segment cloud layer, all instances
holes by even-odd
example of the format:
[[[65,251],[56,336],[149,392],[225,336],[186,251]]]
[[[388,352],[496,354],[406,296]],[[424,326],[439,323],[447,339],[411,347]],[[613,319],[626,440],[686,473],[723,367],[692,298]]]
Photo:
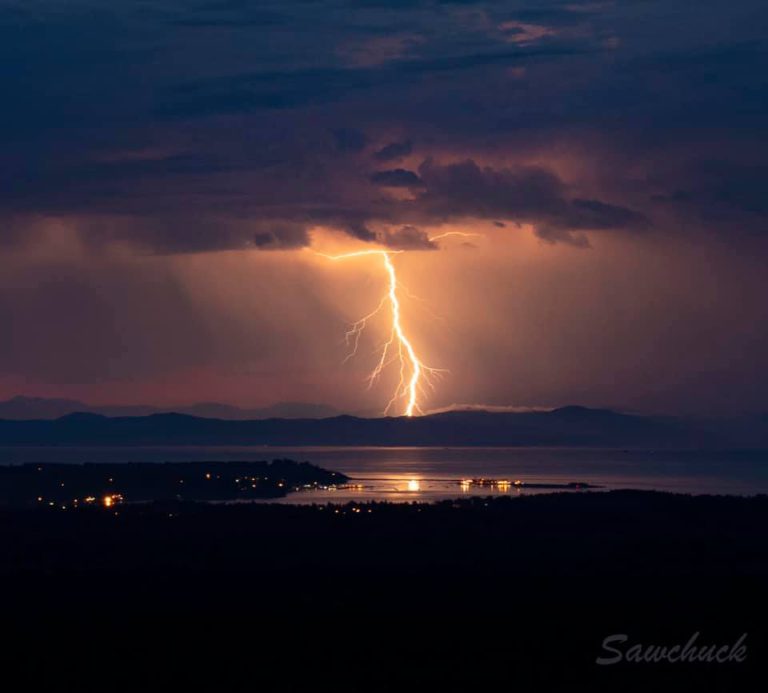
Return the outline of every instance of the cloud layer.
[[[350,316],[336,303],[347,298],[287,269],[281,251],[299,251],[327,232],[351,244],[382,244],[398,250],[457,250],[419,255],[460,257],[463,264],[484,263],[483,290],[499,315],[511,315],[514,301],[503,294],[509,275],[482,246],[544,250],[534,284],[548,287],[585,263],[634,267],[637,257],[647,258],[657,284],[644,334],[660,351],[650,362],[679,365],[678,407],[716,404],[717,394],[683,395],[698,373],[710,373],[716,360],[684,352],[687,336],[659,342],[666,302],[693,290],[703,296],[712,277],[728,278],[734,303],[700,314],[684,302],[679,305],[691,335],[709,334],[707,319],[723,326],[743,367],[724,377],[733,393],[728,409],[763,409],[749,374],[762,365],[764,306],[752,293],[765,291],[751,269],[764,256],[768,223],[768,46],[763,28],[768,12],[761,0],[724,5],[720,2],[563,2],[552,0],[248,1],[70,2],[12,0],[0,6],[0,88],[4,103],[0,133],[0,257],[6,277],[0,312],[15,329],[0,344],[7,388],[43,387],[45,383],[108,383],[116,378],[173,378],[180,397],[199,398],[183,373],[261,372],[264,393],[243,404],[269,404],[285,382],[264,374],[287,373],[307,362],[307,352],[288,359],[279,321],[238,295],[239,308],[220,299],[226,284],[210,255],[263,255],[259,272],[277,266],[292,282],[260,286],[256,304],[298,316],[309,301],[330,354],[333,335]],[[560,398],[663,406],[663,396],[641,395],[642,381],[614,374],[616,389],[590,389],[561,374],[557,383],[515,389],[525,376],[515,371],[497,393],[484,373],[457,384],[444,400],[556,405]],[[535,334],[550,310],[532,297],[530,314],[516,314],[514,329],[501,319],[495,329],[508,350],[522,329]],[[597,332],[621,333],[626,314],[610,310],[596,319],[586,304],[572,307]],[[306,401],[306,388],[315,388],[320,401],[334,396],[318,373],[306,372],[286,395]],[[471,230],[490,238],[430,242],[446,230]],[[46,361],[37,352],[52,338],[63,340],[59,356]],[[560,314],[558,325],[546,325],[551,340],[565,339],[569,317]],[[249,399],[221,375],[221,398]],[[212,325],[243,345],[242,351],[210,337]],[[609,287],[618,305],[633,303],[632,289]],[[350,407],[366,407],[351,379],[346,396]],[[437,285],[450,288],[451,275],[434,268]],[[267,349],[268,335],[283,346],[279,360]],[[157,349],[132,343],[154,332]],[[713,265],[705,273],[698,253],[705,253]],[[194,278],[178,268],[196,266]]]

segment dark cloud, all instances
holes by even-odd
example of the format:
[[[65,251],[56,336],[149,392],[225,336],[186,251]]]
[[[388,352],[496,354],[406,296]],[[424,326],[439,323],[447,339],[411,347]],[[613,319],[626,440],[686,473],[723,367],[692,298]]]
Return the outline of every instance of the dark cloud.
[[[207,79],[197,79],[180,84],[168,91],[166,100],[152,113],[155,117],[175,120],[196,117],[205,117],[322,106],[362,97],[370,90],[390,90],[395,93],[409,87],[414,89],[427,77],[437,78],[484,69],[489,70],[517,65],[524,61],[542,61],[588,54],[597,49],[576,46],[569,42],[555,42],[543,47],[525,45],[510,49],[503,43],[496,50],[385,61],[381,65],[358,67],[308,67],[296,70],[241,73]],[[361,151],[366,142],[355,128],[342,128],[335,131],[342,151]]]
[[[405,141],[403,142],[393,142],[386,145],[376,152],[373,156],[379,161],[386,162],[402,158],[411,154],[413,148],[411,141]]]
[[[309,237],[306,228],[300,225],[279,224],[268,230],[261,230],[254,232],[252,240],[254,245],[259,249],[282,250],[300,248],[309,245]]]
[[[757,231],[764,178],[758,148],[743,147],[706,176],[694,167],[712,143],[733,137],[736,127],[742,140],[763,140],[768,90],[766,55],[748,8],[729,13],[729,29],[739,28],[738,41],[710,41],[723,31],[716,7],[707,3],[696,18],[702,37],[680,37],[650,8],[641,18],[619,3],[560,4],[485,2],[466,4],[404,3],[395,13],[373,2],[351,17],[349,3],[210,3],[193,6],[174,1],[149,9],[118,1],[109,12],[89,12],[84,0],[63,9],[44,2],[33,13],[20,5],[0,11],[0,54],[5,65],[24,64],[26,71],[0,70],[8,126],[0,135],[0,214],[18,219],[25,213],[129,218],[136,240],[165,252],[241,247],[252,237],[247,224],[333,224],[363,240],[373,240],[375,222],[424,224],[455,215],[502,216],[539,224],[546,238],[568,237],[554,230],[640,229],[659,207],[689,219],[720,218],[739,210],[738,224]],[[425,181],[419,204],[409,210],[363,187],[371,175],[357,159],[377,142],[388,142],[371,153],[375,161],[393,161],[412,154],[411,139],[391,139],[404,129],[438,160],[509,158],[489,169],[514,171],[518,151],[546,161],[547,142],[591,142],[605,133],[605,142],[589,149],[590,165],[612,171],[590,185],[573,190],[543,162],[539,173],[499,182],[486,173],[476,204],[461,190],[449,193],[450,180]],[[339,45],[374,43],[389,36],[408,35],[409,53],[366,66],[349,65]],[[417,188],[421,178],[405,168],[371,174],[375,187]],[[525,48],[510,42],[510,31],[521,23],[548,29]],[[667,162],[672,150],[692,164],[673,172]],[[610,50],[603,45],[607,35],[626,39]],[[269,31],[281,26],[279,42]],[[632,180],[621,172],[635,166]],[[636,40],[652,34],[653,43]]]
[[[260,230],[263,225],[209,216],[185,215],[177,212],[173,214],[156,214],[148,219],[142,216],[88,216],[72,220],[82,238],[92,247],[101,248],[116,242],[127,244],[142,253],[153,254],[180,254],[229,250],[235,248],[243,249],[252,244],[255,236],[270,232]],[[287,232],[286,241],[276,240],[276,244],[290,246],[293,235],[288,225],[277,224],[280,233]]]
[[[423,187],[423,183],[419,176],[412,171],[404,169],[393,169],[391,170],[379,171],[371,175],[370,179],[373,184],[386,187],[405,188]]]
[[[757,230],[765,230],[765,220],[768,215],[768,166],[760,163],[746,165],[725,161],[704,161],[688,168],[683,187],[657,197],[659,201],[697,216],[700,220],[718,223],[740,223]]]
[[[139,243],[166,252],[241,247],[254,236],[247,224],[332,224],[364,240],[374,240],[374,224],[423,224],[458,215],[501,216],[540,224],[549,238],[559,237],[553,230],[638,229],[652,217],[655,206],[693,217],[724,213],[729,206],[759,207],[763,173],[745,149],[707,177],[669,170],[669,146],[693,160],[692,150],[729,137],[737,126],[742,139],[763,139],[768,89],[766,54],[748,7],[728,14],[729,29],[738,28],[739,41],[711,41],[723,31],[715,5],[706,4],[696,18],[702,37],[678,35],[651,6],[641,17],[620,3],[542,4],[538,2],[404,3],[395,11],[385,4],[320,3],[165,3],[148,8],[119,0],[108,12],[93,11],[85,0],[76,0],[65,8],[43,1],[32,11],[19,4],[0,9],[0,85],[5,95],[5,129],[0,132],[0,216],[51,214],[131,219],[106,237],[134,234]],[[605,133],[605,141],[589,148],[590,165],[612,172],[574,190],[545,163],[549,142],[592,143]],[[454,167],[429,181],[404,167],[371,173],[361,160],[366,151],[378,162],[396,161],[413,153],[411,137],[439,161],[500,159],[479,173]],[[392,37],[405,37],[409,52],[401,55],[387,47],[378,64],[354,65],[340,46],[367,46],[370,52]],[[377,188],[422,189],[411,209],[381,195]],[[517,153],[542,162],[538,171],[514,172]],[[689,141],[702,128],[718,128],[726,134]],[[646,158],[632,179],[621,173],[640,155]],[[454,190],[448,176],[466,175],[469,188]],[[509,36],[528,31],[528,45],[519,46]],[[604,39],[616,35],[626,40],[607,50]],[[753,170],[753,178],[742,185],[744,168]],[[475,203],[466,193],[479,185]],[[392,133],[405,131],[410,139],[393,138]],[[23,75],[9,66],[24,64]]]
[[[385,230],[378,236],[378,240],[385,245],[391,248],[399,250],[436,250],[438,247],[430,238],[428,233],[413,226],[407,225],[395,230]]]
[[[336,143],[337,149],[342,152],[357,152],[361,151],[366,147],[368,140],[367,136],[361,131],[351,128],[342,128],[333,131]]]
[[[339,223],[344,231],[345,231],[355,238],[363,241],[370,242],[376,240],[376,235],[363,220],[353,220],[341,221]]]
[[[545,225],[538,225],[535,231],[538,238],[547,243],[553,244],[558,243],[563,243],[576,248],[586,249],[592,247],[588,237],[582,233],[575,233],[570,230],[561,227]]]
[[[582,237],[569,234],[574,230],[633,230],[645,228],[650,222],[643,214],[623,207],[596,200],[588,200],[570,197],[568,188],[562,180],[552,172],[540,166],[524,166],[498,169],[480,166],[472,160],[443,165],[427,159],[419,168],[419,175],[425,190],[410,204],[431,221],[470,217],[495,220],[500,217],[510,220],[533,223],[542,237],[550,241],[562,240],[581,246],[588,245]]]
[[[592,230],[599,229],[627,229],[632,230],[646,228],[649,224],[649,220],[641,213],[622,207],[605,203],[598,200],[574,198],[570,203],[571,211],[567,218],[566,225],[571,228]]]

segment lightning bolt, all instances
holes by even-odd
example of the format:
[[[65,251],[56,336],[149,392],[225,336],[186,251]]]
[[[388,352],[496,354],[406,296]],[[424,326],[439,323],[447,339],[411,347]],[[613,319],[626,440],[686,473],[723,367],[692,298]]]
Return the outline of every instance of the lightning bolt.
[[[354,323],[346,334],[345,339],[351,350],[344,361],[351,359],[357,352],[360,337],[370,320],[384,309],[388,303],[391,314],[391,327],[389,339],[382,345],[379,361],[367,379],[369,388],[373,385],[387,366],[396,361],[399,365],[400,378],[397,387],[383,413],[387,414],[398,401],[402,400],[404,404],[404,414],[409,417],[423,412],[419,404],[419,397],[424,394],[425,386],[433,388],[433,378],[447,371],[427,366],[418,355],[402,324],[401,307],[398,289],[401,288],[392,256],[404,251],[396,250],[369,249],[337,255],[330,255],[313,251],[318,255],[332,261],[339,261],[355,258],[375,256],[381,258],[388,278],[388,290],[373,311]]]
[[[478,233],[472,233],[456,231],[451,231],[443,233],[433,236],[431,236],[427,239],[431,242],[447,237],[456,236],[468,238],[469,237],[478,237],[482,235]]]

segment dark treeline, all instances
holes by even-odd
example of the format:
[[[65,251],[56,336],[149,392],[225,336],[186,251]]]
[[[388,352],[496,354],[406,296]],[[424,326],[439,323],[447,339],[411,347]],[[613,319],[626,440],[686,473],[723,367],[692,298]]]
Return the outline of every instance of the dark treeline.
[[[177,500],[184,501],[249,499],[281,497],[298,488],[344,483],[349,479],[343,474],[325,470],[306,462],[278,459],[270,461],[238,462],[221,461],[110,464],[106,463],[65,464],[33,463],[0,467],[0,506],[54,505],[59,508],[85,505],[89,503],[114,505],[124,501]]]
[[[107,508],[0,510],[0,535],[6,548],[24,546],[38,567],[47,570],[132,570],[135,564],[150,565],[153,557],[172,570],[203,569],[212,575],[233,570],[254,570],[278,574],[311,565],[336,574],[352,569],[398,570],[444,566],[450,572],[536,574],[552,571],[605,576],[630,570],[635,574],[747,573],[768,576],[768,497],[701,496],[635,491],[606,492],[556,493],[529,496],[473,497],[433,503],[354,502],[343,505],[240,504],[226,505],[171,501]],[[13,572],[13,560],[8,553],[0,559],[0,570]],[[54,562],[44,548],[50,541],[68,550],[56,552]],[[214,546],[217,559],[208,560]]]

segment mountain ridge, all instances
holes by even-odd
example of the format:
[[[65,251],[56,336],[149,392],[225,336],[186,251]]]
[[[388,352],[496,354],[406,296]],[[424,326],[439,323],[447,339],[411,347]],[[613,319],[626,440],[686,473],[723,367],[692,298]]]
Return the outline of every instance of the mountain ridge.
[[[762,419],[728,420],[692,420],[670,417],[627,414],[604,409],[569,406],[545,412],[514,412],[453,411],[411,418],[405,417],[366,418],[346,415],[324,418],[278,418],[243,420],[204,418],[180,412],[156,413],[146,416],[109,417],[91,412],[79,412],[48,420],[0,420],[0,446],[92,445],[160,445],[355,446],[508,446],[686,448],[768,448],[768,422]]]

